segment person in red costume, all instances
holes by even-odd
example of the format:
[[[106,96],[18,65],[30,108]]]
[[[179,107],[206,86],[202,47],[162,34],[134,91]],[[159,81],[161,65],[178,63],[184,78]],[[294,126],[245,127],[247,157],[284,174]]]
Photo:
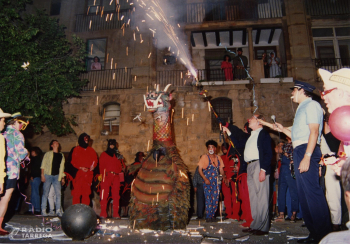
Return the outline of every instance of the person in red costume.
[[[117,147],[117,143],[115,139],[109,139],[108,142],[108,146],[106,151],[101,154],[100,159],[99,167],[102,178],[101,185],[101,190],[100,194],[101,198],[100,205],[101,203],[101,211],[100,218],[107,218],[107,206],[109,195],[109,190],[111,186],[111,197],[113,200],[113,218],[120,219],[119,213],[120,187],[120,180],[119,173],[121,173],[123,169],[123,156],[118,153]]]
[[[242,227],[249,227],[253,219],[251,213],[249,194],[247,182],[247,164],[244,160],[244,151],[246,142],[251,132],[248,121],[244,126],[244,132],[236,126],[225,122],[220,119],[219,123],[222,123],[223,127],[228,129],[230,135],[229,135],[235,147],[235,150],[231,147],[229,150],[235,151],[237,150],[239,153],[239,159],[240,165],[239,165],[237,181],[238,186],[239,198],[241,201],[241,206],[242,212],[241,219],[245,220],[246,222],[242,224]]]
[[[224,197],[224,202],[226,209],[225,211],[227,216],[226,217],[231,219],[235,219],[239,220],[240,218],[239,213],[238,215],[240,208],[240,203],[238,200],[238,195],[235,178],[237,178],[238,171],[239,165],[234,162],[232,155],[229,155],[228,152],[229,145],[227,143],[223,143],[221,147],[221,149],[224,155],[221,156],[222,159],[224,163],[224,171],[227,179],[229,179],[228,185],[224,184],[222,186],[222,190]]]
[[[73,151],[71,164],[78,170],[75,177],[73,181],[73,188],[72,192],[73,200],[73,205],[81,203],[89,206],[90,202],[91,186],[93,178],[93,171],[96,166],[98,162],[97,155],[94,149],[89,146],[90,136],[83,132],[79,137],[78,142],[79,146],[75,147]]]

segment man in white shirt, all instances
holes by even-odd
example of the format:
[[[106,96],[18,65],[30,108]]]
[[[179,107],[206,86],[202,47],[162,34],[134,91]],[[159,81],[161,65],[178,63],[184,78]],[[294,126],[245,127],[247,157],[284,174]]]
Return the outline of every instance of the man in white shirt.
[[[269,134],[258,121],[258,119],[263,119],[263,117],[258,115],[253,115],[249,120],[249,126],[252,130],[251,134],[246,143],[244,153],[244,159],[247,163],[247,178],[251,210],[253,220],[249,228],[242,231],[245,232],[249,232],[255,235],[263,235],[268,234],[269,228],[269,178],[271,171],[272,150],[271,145],[271,138]],[[222,128],[230,135],[232,133],[225,127]]]

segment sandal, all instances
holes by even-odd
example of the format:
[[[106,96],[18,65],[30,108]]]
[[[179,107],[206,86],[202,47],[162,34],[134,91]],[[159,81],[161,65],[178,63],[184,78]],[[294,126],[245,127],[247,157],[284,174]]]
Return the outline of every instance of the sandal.
[[[290,223],[295,223],[296,221],[296,214],[293,214],[290,220]]]
[[[275,220],[275,222],[284,222],[285,220],[284,215],[279,215]]]

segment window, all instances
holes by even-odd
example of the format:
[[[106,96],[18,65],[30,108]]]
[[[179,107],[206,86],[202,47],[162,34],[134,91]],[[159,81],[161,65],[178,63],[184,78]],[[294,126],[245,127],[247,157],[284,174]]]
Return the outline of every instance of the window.
[[[114,12],[116,9],[115,0],[88,0],[87,3],[89,14],[95,14],[101,12],[103,9],[103,12]]]
[[[99,39],[91,39],[87,41],[88,51],[87,66],[87,70],[90,71],[97,70],[101,70],[105,69],[105,65],[106,47],[107,40],[106,38],[103,38]],[[96,56],[98,60],[97,61],[101,64],[99,65],[94,65],[95,58]]]
[[[323,59],[333,59],[335,58],[335,54],[334,50],[333,41],[331,40],[329,41],[315,41],[316,54],[318,58]]]
[[[61,0],[51,0],[50,15],[52,16],[56,15],[60,15],[61,4]]]
[[[221,98],[217,98],[212,100],[211,103],[215,111],[221,119],[222,119],[227,122],[229,122],[232,118],[232,100],[228,98],[222,97]],[[215,115],[212,113],[211,117],[212,121],[212,132],[219,132],[220,128],[219,129],[219,124],[216,119]]]
[[[349,68],[350,62],[350,26],[344,27],[313,28],[312,29],[316,59],[315,62],[317,68],[323,68],[333,72],[336,70],[343,68]]]
[[[316,28],[312,29],[313,38],[314,37],[330,37],[328,36],[332,37],[333,35],[333,29],[331,28]]]
[[[344,40],[339,40],[338,43],[340,54],[341,64],[344,66],[349,66],[350,64],[350,39],[346,39]]]
[[[117,103],[112,102],[104,105],[103,118],[103,130],[110,132],[108,133],[111,134],[117,135],[119,134],[120,114],[120,105]]]
[[[350,27],[342,27],[338,28],[335,28],[336,34],[336,36],[350,36]]]

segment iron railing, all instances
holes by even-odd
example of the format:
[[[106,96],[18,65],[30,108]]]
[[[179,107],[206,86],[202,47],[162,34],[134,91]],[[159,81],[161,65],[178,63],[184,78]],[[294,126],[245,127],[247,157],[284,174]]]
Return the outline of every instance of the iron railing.
[[[182,17],[181,21],[187,23],[199,23],[209,21],[224,21],[247,20],[254,20],[268,18],[280,18],[285,15],[284,4],[283,0],[247,0],[243,1],[219,1],[215,2],[195,3],[190,3],[185,5],[186,9],[183,12],[186,14]]]
[[[329,58],[327,59],[315,59],[313,60],[316,68],[317,69],[321,68],[327,70],[331,72],[333,72],[342,68],[350,68],[350,59],[346,58]]]
[[[313,17],[328,17],[326,16],[333,17],[350,16],[350,7],[349,0],[305,0],[305,5],[307,14]]]
[[[117,13],[118,12],[110,13],[104,13],[101,17],[101,14],[92,14],[88,15],[84,14],[80,14],[76,15],[75,32],[83,32],[100,30],[104,30],[121,28],[124,24],[126,25],[131,17],[131,10],[124,10]]]
[[[84,87],[83,86],[83,91],[101,90],[124,89],[132,89],[132,79],[131,72],[132,68],[125,68],[123,69],[109,69],[103,70],[91,71],[81,74],[81,79],[86,79],[90,82]]]
[[[172,84],[172,86],[187,86],[194,85],[196,82],[192,75],[189,74],[188,70],[169,70],[165,71],[157,71],[157,84],[160,84],[161,86],[165,86],[168,84]],[[208,82],[223,81],[223,85],[227,81],[236,81],[240,79],[248,79],[246,75],[242,77],[237,77],[239,76],[234,74],[234,69],[229,68],[227,69],[200,69],[196,71],[196,74],[199,82]],[[272,77],[268,73],[266,78],[279,78],[288,77],[287,67],[287,63],[282,63],[279,67],[279,75]],[[247,70],[250,72],[250,68],[248,66]]]

